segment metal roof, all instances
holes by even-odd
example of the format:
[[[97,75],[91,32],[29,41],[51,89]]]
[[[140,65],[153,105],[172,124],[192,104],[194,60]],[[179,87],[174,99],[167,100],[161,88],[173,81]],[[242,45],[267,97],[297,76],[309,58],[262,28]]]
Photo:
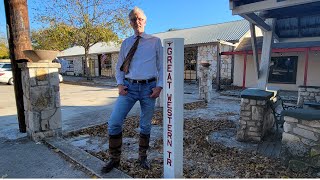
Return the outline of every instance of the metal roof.
[[[163,40],[163,39],[172,38],[184,38],[184,41],[185,45],[197,44],[217,42],[218,40],[231,41],[239,41],[239,40],[249,29],[249,24],[250,23],[245,20],[237,20],[239,21],[235,21],[223,23],[204,26],[185,29],[169,31],[160,33],[152,34],[157,37],[158,37]]]
[[[158,37],[162,40],[170,38],[185,38],[184,45],[198,44],[218,42],[218,40],[230,41],[234,41],[238,42],[241,37],[247,32],[249,31],[249,22],[245,20],[237,20],[239,21],[234,21],[223,23],[203,26],[185,29],[169,31],[160,33],[152,34],[157,37]],[[120,51],[120,46],[113,43],[106,44],[108,43],[101,42],[96,44],[90,48],[89,54],[98,54],[116,52]],[[65,50],[59,53],[58,57],[75,56],[80,55],[84,55],[84,48],[80,46],[76,46]]]
[[[99,42],[92,46],[89,51],[89,54],[98,54],[115,52],[119,52],[120,50],[120,45],[110,42],[111,43]],[[76,56],[85,54],[85,51],[83,47],[81,46],[75,46],[62,51],[58,54],[58,58],[59,57]]]

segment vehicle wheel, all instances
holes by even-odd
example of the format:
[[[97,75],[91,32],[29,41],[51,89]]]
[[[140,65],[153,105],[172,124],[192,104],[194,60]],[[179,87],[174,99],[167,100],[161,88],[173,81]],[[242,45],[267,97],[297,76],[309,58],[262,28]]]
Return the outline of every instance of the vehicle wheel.
[[[8,82],[9,85],[13,85],[14,83],[13,78],[10,78]]]

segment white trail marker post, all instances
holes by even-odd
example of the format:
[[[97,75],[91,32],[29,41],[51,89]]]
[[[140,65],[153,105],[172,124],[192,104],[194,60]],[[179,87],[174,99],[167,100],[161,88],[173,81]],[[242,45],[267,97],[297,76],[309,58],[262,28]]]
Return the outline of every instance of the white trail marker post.
[[[164,158],[164,178],[183,178],[183,115],[184,75],[184,38],[173,38],[171,39],[164,39],[164,73],[164,90],[163,95],[164,99],[163,110],[163,126],[164,134],[163,132],[164,152],[163,150]]]

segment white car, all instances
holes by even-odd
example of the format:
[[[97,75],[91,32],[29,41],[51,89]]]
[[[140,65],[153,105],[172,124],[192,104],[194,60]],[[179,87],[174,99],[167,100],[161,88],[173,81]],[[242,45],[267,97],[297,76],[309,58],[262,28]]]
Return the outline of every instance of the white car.
[[[11,63],[0,63],[0,82],[5,83],[12,85],[13,85],[14,81],[13,83],[13,77],[11,67]]]
[[[13,85],[14,84],[12,71],[11,67],[11,63],[0,63],[0,82],[2,83],[6,83],[10,85]],[[59,75],[59,82],[62,82],[63,81],[63,77],[60,73]]]

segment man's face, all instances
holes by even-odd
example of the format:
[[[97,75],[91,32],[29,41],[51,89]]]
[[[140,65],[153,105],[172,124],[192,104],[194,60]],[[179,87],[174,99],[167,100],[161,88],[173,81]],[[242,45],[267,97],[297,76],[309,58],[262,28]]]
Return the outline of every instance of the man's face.
[[[144,32],[144,28],[146,24],[146,20],[145,16],[141,13],[140,12],[136,12],[130,19],[130,24],[135,32],[135,34],[139,35],[140,34]]]

